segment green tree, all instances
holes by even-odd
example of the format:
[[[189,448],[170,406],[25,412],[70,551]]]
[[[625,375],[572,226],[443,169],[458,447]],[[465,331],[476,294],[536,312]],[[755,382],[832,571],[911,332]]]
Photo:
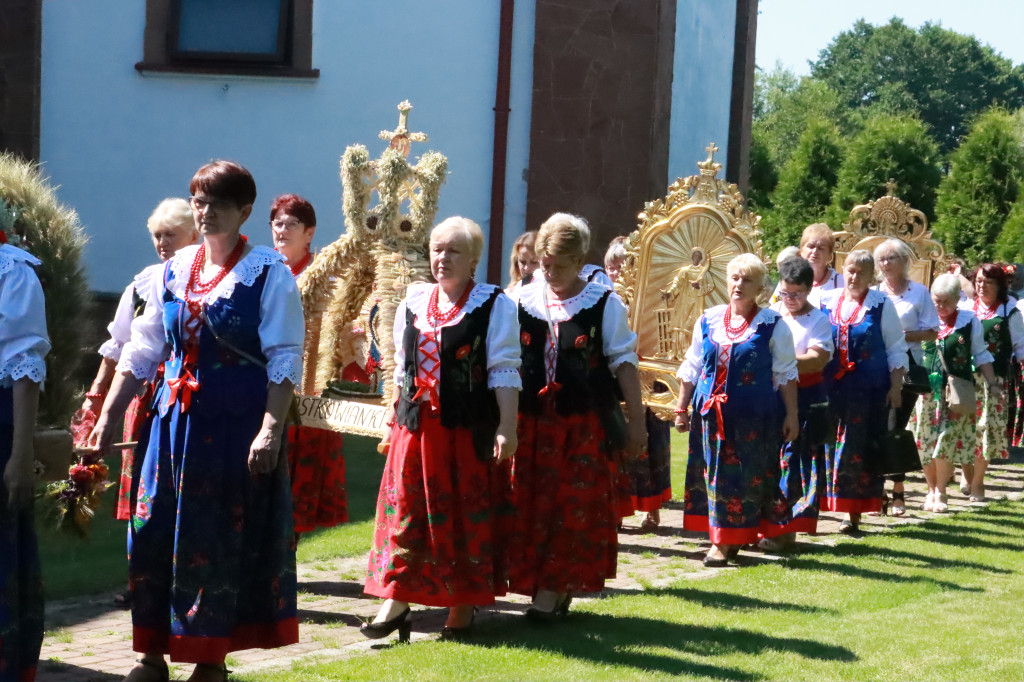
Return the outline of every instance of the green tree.
[[[896,184],[895,195],[926,214],[931,220],[934,215],[936,192],[941,176],[939,151],[936,142],[931,138],[922,122],[913,117],[882,114],[873,117],[867,121],[863,130],[852,139],[840,169],[829,215],[829,223],[837,225],[844,221],[853,207],[886,194],[888,180],[894,180]]]
[[[770,196],[779,181],[778,173],[765,140],[765,135],[762,130],[754,128],[752,132],[749,166],[749,178],[750,186],[747,196],[748,202],[752,210],[766,210],[772,206]]]
[[[1024,67],[1017,66],[971,36],[962,35],[931,23],[926,23],[917,31],[905,25],[901,19],[895,18],[885,25],[874,26],[861,19],[851,29],[840,34],[820,54],[811,71],[812,75],[836,92],[846,107],[857,108],[881,102],[893,113],[892,106],[897,103],[901,112],[914,105],[939,142],[944,154],[956,148],[972,117],[994,105],[1002,105],[1013,109],[1024,106]]]
[[[1001,232],[1014,226],[1003,226],[1020,196],[1021,183],[1024,178],[1024,136],[1021,115],[995,108],[977,117],[961,145],[950,157],[950,170],[939,187],[936,209],[937,217],[933,230],[949,251],[971,262],[990,260],[996,253],[996,244]],[[1008,233],[1000,240],[999,249],[1013,250],[1017,237]]]
[[[851,132],[846,107],[840,100],[839,95],[823,82],[805,76],[794,89],[776,93],[772,100],[774,104],[763,117],[754,121],[753,128],[761,138],[776,168],[782,168],[789,159],[810,120],[821,119],[834,122],[846,135]]]
[[[1021,194],[1013,205],[1001,229],[996,245],[996,258],[1008,262],[1019,263],[1024,262],[1024,194]]]
[[[769,253],[776,253],[787,245],[797,245],[801,231],[806,225],[822,219],[831,202],[832,194],[838,180],[838,173],[843,157],[843,146],[840,131],[833,122],[818,118],[809,121],[792,154],[781,172],[777,188],[771,198],[773,208],[763,217],[762,224],[764,244]]]

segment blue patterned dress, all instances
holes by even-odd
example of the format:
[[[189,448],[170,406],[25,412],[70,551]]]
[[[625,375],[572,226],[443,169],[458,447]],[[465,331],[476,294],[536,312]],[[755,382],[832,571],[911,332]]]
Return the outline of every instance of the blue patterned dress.
[[[39,261],[25,252],[6,244],[0,247],[0,682],[30,682],[34,679],[43,637],[43,601],[42,578],[31,504],[16,512],[11,510],[2,477],[12,452],[13,430],[13,381],[26,378],[41,384],[45,378],[44,357],[50,347],[46,330],[43,291],[31,265],[38,265]]]
[[[208,323],[194,320],[182,296],[196,247],[185,249],[169,262],[156,299],[164,302],[133,323],[133,339],[124,349],[119,367],[135,372],[160,357],[152,357],[154,325],[159,328],[171,350],[165,366],[165,380],[156,397],[156,410],[142,431],[137,451],[144,454],[136,473],[129,538],[129,573],[133,602],[134,650],[167,653],[177,662],[219,662],[231,651],[250,648],[272,648],[297,642],[295,554],[288,466],[283,448],[277,469],[266,475],[250,475],[247,464],[251,444],[262,426],[269,382],[298,381],[301,371],[302,311],[292,276],[278,254],[261,247],[254,248],[204,301]]]
[[[890,372],[897,367],[908,367],[908,352],[903,330],[892,302],[878,290],[868,290],[862,308],[847,326],[841,323],[853,314],[854,305],[842,288],[821,299],[821,308],[832,321],[835,354],[824,372],[829,385],[830,408],[837,424],[837,435],[826,444],[826,495],[821,507],[830,511],[854,514],[880,510],[884,482],[882,477],[870,473],[870,463],[878,456],[879,438],[884,432],[888,421],[887,393],[890,386]],[[836,311],[845,299],[843,310]]]
[[[756,542],[762,536],[773,536],[786,512],[785,503],[777,494],[784,408],[776,387],[798,378],[792,335],[776,311],[760,309],[746,333],[730,344],[721,329],[725,305],[710,309],[698,321],[691,348],[679,372],[680,379],[695,384],[686,475],[684,529],[709,532],[712,544],[737,545]]]

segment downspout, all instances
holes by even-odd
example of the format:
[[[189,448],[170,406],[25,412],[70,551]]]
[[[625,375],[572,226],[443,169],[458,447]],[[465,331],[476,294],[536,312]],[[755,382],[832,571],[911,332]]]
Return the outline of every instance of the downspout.
[[[514,9],[514,0],[501,0],[495,104],[494,109],[494,140],[492,170],[491,204],[488,241],[487,281],[500,284],[502,272],[503,230],[509,115],[511,58]]]

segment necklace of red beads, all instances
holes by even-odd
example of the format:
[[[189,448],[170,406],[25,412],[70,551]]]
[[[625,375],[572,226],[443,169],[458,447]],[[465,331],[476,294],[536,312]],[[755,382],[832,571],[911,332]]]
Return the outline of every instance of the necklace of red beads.
[[[240,235],[236,244],[215,276],[206,283],[201,283],[201,273],[205,262],[206,246],[204,242],[197,251],[193,261],[185,292],[186,301],[190,310],[198,317],[201,307],[202,299],[220,283],[238,262],[244,250],[247,239],[245,235]]]
[[[756,307],[753,315],[743,318],[743,323],[734,329],[731,325],[732,318],[731,305],[727,305],[724,316],[724,330],[726,335],[730,341],[735,341],[741,337],[745,333],[749,326],[751,321],[756,313]]]
[[[445,325],[457,316],[467,301],[470,294],[474,287],[474,281],[470,280],[459,298],[451,308],[445,312],[441,313],[438,306],[438,302],[440,286],[436,284],[431,292],[428,302],[426,311],[428,324],[435,328]]]
[[[813,281],[813,288],[820,287],[826,281],[830,278],[833,272],[832,268],[828,267],[826,270],[821,280],[817,280]]]
[[[833,321],[841,327],[849,327],[856,319],[862,308],[867,296],[859,302],[850,315],[845,319],[842,318],[842,310],[845,300],[845,289],[840,295],[837,306],[834,312],[834,317]]]

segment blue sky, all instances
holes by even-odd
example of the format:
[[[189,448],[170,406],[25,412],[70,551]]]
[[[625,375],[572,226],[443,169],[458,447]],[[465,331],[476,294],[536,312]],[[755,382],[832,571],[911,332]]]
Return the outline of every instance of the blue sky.
[[[777,60],[800,75],[809,74],[808,60],[816,60],[819,52],[826,47],[835,35],[852,27],[856,20],[862,18],[873,24],[885,24],[894,16],[899,16],[910,26],[915,28],[928,21],[939,23],[946,28],[965,34],[973,35],[1016,64],[1024,63],[1024,40],[1021,35],[1024,24],[1024,3],[1016,0],[862,0],[855,2],[844,0],[760,0],[756,44],[756,64],[769,71]]]

